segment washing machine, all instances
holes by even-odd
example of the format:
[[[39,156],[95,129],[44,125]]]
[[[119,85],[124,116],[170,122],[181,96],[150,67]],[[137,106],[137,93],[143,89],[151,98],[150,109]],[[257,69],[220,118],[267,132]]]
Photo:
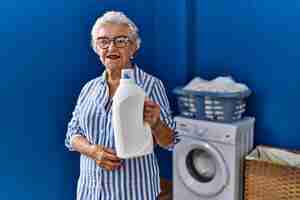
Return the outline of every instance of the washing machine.
[[[182,117],[175,117],[178,134],[180,138],[180,142],[175,146],[173,154],[173,200],[243,200],[243,162],[245,155],[249,153],[253,146],[253,140],[254,126],[255,118],[247,117],[239,121],[232,123],[224,123],[190,119]]]

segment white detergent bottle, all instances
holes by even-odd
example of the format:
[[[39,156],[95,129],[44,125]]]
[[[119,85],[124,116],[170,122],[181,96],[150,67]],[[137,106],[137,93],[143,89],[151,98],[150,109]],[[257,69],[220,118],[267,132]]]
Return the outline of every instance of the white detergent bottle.
[[[145,155],[153,152],[153,140],[151,130],[149,124],[145,123],[143,119],[143,112],[144,102],[146,94],[145,94],[144,90],[136,85],[133,79],[133,69],[123,69],[119,85],[117,89],[113,98],[112,109],[112,123],[115,135],[114,134],[115,141],[116,153],[118,157],[123,158],[131,158]]]

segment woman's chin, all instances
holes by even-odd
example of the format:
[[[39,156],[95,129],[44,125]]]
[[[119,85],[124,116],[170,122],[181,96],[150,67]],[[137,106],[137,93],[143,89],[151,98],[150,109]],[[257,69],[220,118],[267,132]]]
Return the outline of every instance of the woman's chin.
[[[120,70],[124,67],[119,63],[108,63],[105,65],[106,69],[111,70]]]
[[[108,63],[110,64],[106,64],[105,67],[110,70],[115,70],[119,68],[120,68],[118,64]]]

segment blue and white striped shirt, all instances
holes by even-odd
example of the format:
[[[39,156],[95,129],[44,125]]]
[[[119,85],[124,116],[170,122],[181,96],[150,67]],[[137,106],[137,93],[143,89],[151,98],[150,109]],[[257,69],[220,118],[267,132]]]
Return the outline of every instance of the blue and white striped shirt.
[[[85,155],[81,155],[80,160],[80,175],[77,186],[77,200],[155,200],[160,192],[159,175],[159,168],[155,154],[152,153],[145,156],[129,159],[125,159],[120,168],[112,171],[108,171],[96,165],[95,161]],[[111,105],[112,101],[109,96],[108,85],[106,81],[104,72],[102,76],[96,78],[88,82],[81,91],[75,107],[71,121],[69,122],[65,142],[66,147],[72,152],[71,140],[78,135],[83,135],[92,144],[100,144],[110,148],[115,149],[114,138],[114,132],[112,126],[112,116]],[[153,101],[159,104],[161,109],[161,113],[160,118],[165,124],[173,130],[175,130],[175,122],[172,117],[169,104],[164,87],[161,81],[157,78],[144,72],[135,65],[134,68],[134,79],[136,84],[143,89],[148,97]]]

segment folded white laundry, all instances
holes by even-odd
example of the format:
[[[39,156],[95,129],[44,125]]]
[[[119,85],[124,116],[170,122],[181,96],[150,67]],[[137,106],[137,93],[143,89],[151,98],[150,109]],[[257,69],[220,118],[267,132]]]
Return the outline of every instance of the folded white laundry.
[[[231,77],[225,77],[221,76],[209,81],[201,78],[200,77],[196,77],[189,82],[184,88],[184,89],[197,91],[214,92],[241,92],[249,90],[249,88],[244,84],[235,82],[233,78]]]
[[[285,150],[278,149],[274,148],[264,147],[257,147],[251,154],[247,156],[247,159],[261,160],[266,161],[270,161],[276,164],[284,165],[289,166],[296,167],[300,168],[300,154],[295,153]]]

